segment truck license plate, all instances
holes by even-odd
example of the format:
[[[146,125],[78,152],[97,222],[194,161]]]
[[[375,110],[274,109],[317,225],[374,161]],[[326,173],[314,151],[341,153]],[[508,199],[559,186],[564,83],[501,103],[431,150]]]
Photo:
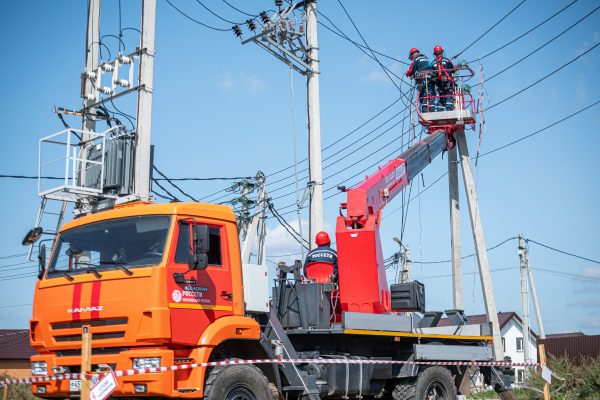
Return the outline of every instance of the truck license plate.
[[[73,380],[69,380],[69,391],[72,392],[80,392],[82,384],[81,380],[77,379]],[[92,387],[98,382],[99,378],[98,376],[93,376],[90,381],[90,388]]]

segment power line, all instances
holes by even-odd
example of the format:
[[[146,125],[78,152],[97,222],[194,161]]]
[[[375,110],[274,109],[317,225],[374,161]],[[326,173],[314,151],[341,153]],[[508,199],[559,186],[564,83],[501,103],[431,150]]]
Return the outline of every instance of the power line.
[[[169,183],[183,195],[195,202],[199,201],[184,191],[177,185],[175,184],[163,173],[154,165],[153,164],[153,169]],[[162,186],[158,186],[166,192],[170,194],[169,192],[165,190]]]
[[[391,56],[387,54],[369,48],[351,39],[346,35],[342,33],[338,27],[334,25],[330,18],[329,18],[321,11],[317,9],[317,13],[327,19],[338,31],[337,32],[319,21],[318,23],[325,28],[337,36],[347,41],[356,46],[364,49],[368,49],[372,52],[379,55],[389,59],[405,65],[409,65],[410,64],[397,58]]]
[[[16,254],[8,255],[4,256],[0,256],[0,260],[5,259],[15,258],[24,256],[28,254],[29,253],[20,253]]]
[[[244,15],[252,17],[257,17],[257,15],[248,13],[243,11],[229,3],[228,1],[224,0],[222,0],[224,3],[233,9]]]
[[[552,274],[557,276],[566,277],[584,282],[591,283],[596,283],[600,284],[600,278],[588,277],[576,274],[573,274],[565,272],[553,270],[545,268],[537,267],[531,267],[533,271],[538,271]]]
[[[242,22],[238,22],[232,21],[221,16],[216,13],[206,6],[205,4],[198,0],[196,0],[197,3],[211,14],[223,21],[229,23],[236,25],[240,25],[244,23]]]
[[[448,260],[427,261],[417,260],[410,260],[411,263],[418,264],[437,264],[450,263],[454,260],[450,259],[446,259]],[[493,246],[486,249],[488,251],[492,251],[513,240],[518,239],[518,237],[510,237],[499,243]],[[476,255],[476,253],[473,253],[462,257],[460,258],[465,259],[472,257]]]
[[[168,196],[171,196],[170,200],[176,201],[179,202],[180,200],[174,195],[170,192],[155,179],[153,177],[153,182],[166,193],[167,193]],[[154,193],[156,194],[160,196],[158,197],[164,198],[166,197],[162,195],[155,192]]]
[[[540,246],[553,251],[566,255],[586,261],[591,262],[596,264],[600,264],[600,261],[581,256],[576,254],[572,253],[562,250],[556,248],[536,241],[532,239],[524,239],[529,243],[533,243]]]
[[[456,55],[451,58],[455,59],[475,44],[485,36],[515,11],[523,4],[524,4],[526,0],[523,0],[519,3],[506,14],[486,31],[478,37],[466,47]]]
[[[561,32],[537,48],[508,66],[486,79],[486,83],[503,73],[517,65],[546,46],[551,43],[583,21],[600,9],[600,5],[593,10]]]
[[[488,107],[487,110],[489,110],[515,97],[525,91],[536,85],[544,80],[558,72],[593,50],[600,45],[600,41],[584,52],[561,66],[533,83],[515,93],[504,99]]]
[[[30,306],[33,304],[29,303],[27,303],[25,304],[7,305],[1,305],[0,308],[10,308],[26,306]],[[4,335],[0,335],[0,337],[4,337]],[[25,332],[29,332],[27,331],[22,331]],[[22,334],[21,332],[20,334]]]
[[[538,130],[518,139],[496,148],[489,151],[480,155],[479,158],[483,157],[508,147],[522,141],[526,139],[542,132],[571,118],[599,104],[600,100],[598,100],[593,103],[565,117],[548,125],[545,127]]]
[[[195,19],[184,12],[173,4],[170,0],[166,0],[166,1],[170,6],[176,10],[182,15],[191,21],[206,28],[217,31],[218,31],[224,32],[232,30],[229,28],[219,28],[211,26]]]
[[[552,19],[563,12],[577,2],[579,0],[573,0],[573,1],[546,19],[527,31],[510,41],[492,51],[488,53],[483,56],[479,57],[475,60],[468,62],[469,64],[478,61],[482,60],[486,58],[491,55],[492,55],[524,37],[535,30],[551,20]]]

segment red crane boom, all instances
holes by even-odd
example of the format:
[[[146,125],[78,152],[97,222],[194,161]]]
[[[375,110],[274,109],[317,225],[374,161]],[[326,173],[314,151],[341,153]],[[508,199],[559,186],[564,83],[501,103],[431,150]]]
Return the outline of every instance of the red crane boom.
[[[357,186],[346,191],[347,201],[341,204],[341,208],[346,210],[346,215],[338,217],[336,227],[336,235],[339,269],[338,273],[339,299],[342,311],[350,311],[376,313],[384,313],[391,310],[390,294],[385,273],[379,231],[381,212],[386,205],[399,193],[438,155],[447,147],[447,135],[442,129],[429,135],[422,141],[415,144],[409,149],[383,166]]]

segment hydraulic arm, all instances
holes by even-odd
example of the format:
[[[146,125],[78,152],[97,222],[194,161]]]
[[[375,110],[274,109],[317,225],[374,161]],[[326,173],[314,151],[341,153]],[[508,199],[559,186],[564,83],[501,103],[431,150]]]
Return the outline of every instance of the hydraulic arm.
[[[347,202],[341,204],[341,208],[346,210],[346,215],[338,217],[336,227],[336,234],[339,268],[338,274],[339,290],[339,300],[343,311],[383,313],[391,310],[389,289],[386,278],[379,233],[379,227],[383,208],[399,193],[438,155],[447,147],[447,134],[440,130],[429,135],[422,141],[417,143],[396,158],[391,160],[357,186],[347,191]]]

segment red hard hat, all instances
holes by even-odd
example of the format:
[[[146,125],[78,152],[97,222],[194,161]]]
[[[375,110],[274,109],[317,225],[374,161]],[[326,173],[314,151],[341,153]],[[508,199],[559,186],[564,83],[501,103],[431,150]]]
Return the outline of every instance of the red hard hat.
[[[443,48],[440,45],[436,45],[433,50],[434,54],[435,54],[443,52]]]
[[[414,52],[418,52],[420,51],[416,48],[411,48],[409,51],[409,60]]]
[[[316,234],[316,238],[315,241],[318,246],[329,245],[330,245],[331,241],[329,236],[326,232],[322,231],[321,231]]]

